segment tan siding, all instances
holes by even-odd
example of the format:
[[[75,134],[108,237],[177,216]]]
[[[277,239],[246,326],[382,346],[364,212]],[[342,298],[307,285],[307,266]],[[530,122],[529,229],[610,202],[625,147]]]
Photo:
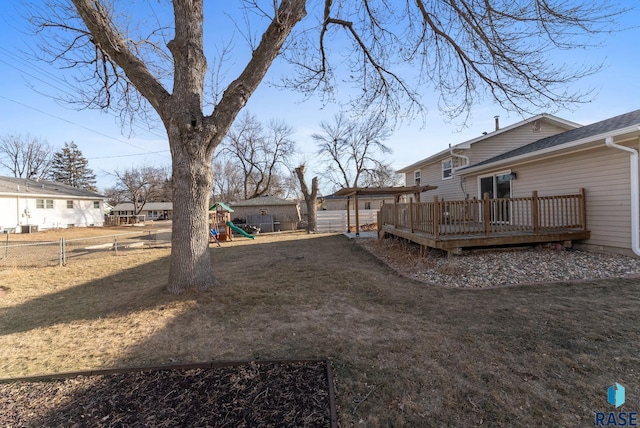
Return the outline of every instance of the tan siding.
[[[442,171],[441,162],[440,161],[421,168],[422,182],[423,185],[431,185],[436,186],[439,188],[421,194],[421,201],[432,201],[437,194],[439,198],[443,198],[447,200],[458,199],[464,199],[464,194],[460,187],[460,177],[454,177],[444,180],[442,178]]]
[[[580,188],[585,188],[587,205],[587,224],[591,232],[591,239],[584,243],[595,245],[623,248],[630,248],[630,210],[629,157],[626,153],[603,146],[596,149],[511,167],[517,174],[517,179],[512,182],[513,197],[528,196],[536,189],[540,195],[553,195],[577,193]],[[467,180],[474,183],[477,189],[477,177],[468,177]]]
[[[527,124],[472,144],[470,149],[464,152],[464,155],[469,156],[471,165],[473,164],[540,139],[566,131],[543,121],[540,131],[533,131],[533,124]],[[446,200],[458,199],[464,199],[466,193],[472,198],[477,192],[475,183],[470,187],[467,181],[461,184],[461,177],[456,177],[446,180],[442,180],[442,170],[441,161],[449,156],[444,156],[420,168],[421,172],[421,184],[439,186],[436,190],[421,194],[421,200],[432,200],[435,194]],[[405,173],[405,185],[409,186],[414,184],[414,171]]]
[[[546,122],[542,121],[543,122],[539,131],[534,131],[531,123],[505,132],[473,144],[467,154],[470,158],[471,165],[525,145],[538,140],[566,131],[567,130],[552,125]]]

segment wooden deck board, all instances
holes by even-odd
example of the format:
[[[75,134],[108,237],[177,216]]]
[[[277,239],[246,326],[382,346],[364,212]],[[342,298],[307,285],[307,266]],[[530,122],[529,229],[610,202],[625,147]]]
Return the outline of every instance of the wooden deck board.
[[[586,195],[583,188],[575,195],[539,196],[537,191],[533,191],[531,197],[506,198],[490,199],[489,193],[485,193],[482,199],[451,201],[440,200],[435,195],[433,202],[415,203],[397,203],[382,206],[378,214],[378,228],[380,232],[398,236],[428,247],[441,249],[451,252],[459,252],[464,248],[530,244],[552,242],[561,242],[565,244],[575,240],[589,239],[590,235],[586,223]]]
[[[452,252],[458,252],[465,248],[488,247],[510,245],[573,241],[588,239],[591,232],[580,229],[572,229],[540,231],[536,233],[525,231],[493,232],[489,237],[479,233],[460,235],[449,235],[439,236],[436,238],[432,235],[420,232],[412,232],[407,229],[397,228],[392,225],[382,225],[380,232],[397,236],[428,247],[440,249]]]

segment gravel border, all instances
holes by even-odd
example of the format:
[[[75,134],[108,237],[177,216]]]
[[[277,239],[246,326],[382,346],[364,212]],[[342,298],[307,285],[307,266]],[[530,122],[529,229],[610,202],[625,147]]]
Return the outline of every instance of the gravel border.
[[[438,251],[432,251],[423,256],[418,255],[418,246],[394,240],[370,240],[362,239],[357,242],[385,263],[402,275],[427,284],[451,288],[485,288],[517,285],[590,280],[608,278],[631,278],[640,276],[640,259],[617,254],[565,249],[559,245],[545,245],[528,249],[494,250],[477,251],[449,257]]]

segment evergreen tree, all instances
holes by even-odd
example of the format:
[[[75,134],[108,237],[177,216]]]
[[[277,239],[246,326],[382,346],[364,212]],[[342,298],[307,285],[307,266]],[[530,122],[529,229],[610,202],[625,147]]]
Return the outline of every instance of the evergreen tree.
[[[51,170],[51,180],[58,182],[74,187],[92,191],[97,191],[96,184],[96,177],[92,169],[88,168],[88,161],[83,155],[75,143],[66,143],[62,149],[54,154]]]

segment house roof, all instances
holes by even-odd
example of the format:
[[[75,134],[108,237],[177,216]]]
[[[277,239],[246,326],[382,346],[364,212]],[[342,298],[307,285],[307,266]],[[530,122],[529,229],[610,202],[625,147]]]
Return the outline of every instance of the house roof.
[[[515,149],[485,160],[476,164],[460,169],[460,173],[469,172],[483,167],[510,160],[528,157],[543,152],[558,150],[570,146],[589,143],[605,138],[607,134],[610,134],[630,128],[630,131],[639,130],[640,124],[640,109],[575,129],[541,139]]]
[[[397,173],[406,173],[418,169],[424,165],[450,154],[452,150],[464,150],[469,149],[471,145],[488,139],[517,128],[542,120],[550,123],[561,128],[569,130],[579,128],[581,125],[547,113],[543,113],[491,132],[485,133],[480,136],[452,146],[426,158],[398,170]]]
[[[149,211],[156,211],[173,210],[173,202],[146,202],[142,208],[142,210]],[[113,211],[134,211],[135,209],[133,203],[121,203],[113,207]]]
[[[77,188],[64,184],[58,182],[11,177],[0,177],[0,195],[10,196],[53,197],[76,199],[104,199],[103,196],[95,192],[84,189]]]
[[[243,201],[229,202],[228,205],[232,207],[246,207],[269,206],[287,206],[296,205],[299,203],[296,201],[287,200],[268,195],[267,195],[250,199]]]

